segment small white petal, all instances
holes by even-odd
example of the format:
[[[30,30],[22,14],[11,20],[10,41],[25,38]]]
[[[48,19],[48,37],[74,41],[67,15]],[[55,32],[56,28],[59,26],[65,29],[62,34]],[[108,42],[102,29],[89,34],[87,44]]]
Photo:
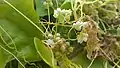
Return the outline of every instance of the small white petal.
[[[86,26],[87,28],[88,22],[83,22],[82,25],[85,29]]]
[[[60,33],[57,33],[56,36],[59,37],[60,37]]]
[[[81,25],[76,25],[75,28],[76,30],[80,31],[82,27]]]
[[[61,12],[61,9],[59,8],[57,8],[57,12]]]
[[[78,21],[77,20],[76,25],[82,24]]]
[[[64,9],[61,11],[64,15],[66,12],[66,10]]]
[[[86,42],[87,40],[87,38],[83,38],[85,39],[82,41]]]
[[[84,33],[80,33],[80,35],[77,35],[77,39],[78,43],[82,43],[83,41],[86,42],[88,37],[88,34]]]
[[[81,35],[77,35],[77,37],[78,43],[82,43],[83,41],[82,36]]]
[[[54,41],[50,39],[46,40],[46,43],[49,45],[53,45],[54,43]]]
[[[52,34],[48,34],[48,38],[53,38],[53,35]]]
[[[61,39],[60,37],[56,37],[55,40],[57,41]]]
[[[77,24],[73,23],[73,27],[74,26]]]
[[[43,1],[43,5],[46,5],[47,4],[46,0],[44,3]]]
[[[54,15],[52,15],[56,18],[58,18],[58,16],[61,11],[60,7],[59,9],[58,7],[55,11],[54,9]]]

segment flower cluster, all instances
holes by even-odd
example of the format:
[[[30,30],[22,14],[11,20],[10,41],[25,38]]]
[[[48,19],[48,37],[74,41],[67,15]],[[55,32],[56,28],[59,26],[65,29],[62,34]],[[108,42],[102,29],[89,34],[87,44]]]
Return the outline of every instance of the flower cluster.
[[[48,36],[48,40],[46,40],[46,44],[52,47],[53,49],[55,42],[56,41],[60,39],[60,35],[61,34],[57,33],[54,39],[54,36],[50,33],[46,36]]]
[[[77,36],[78,43],[82,43],[83,41],[86,42],[88,37],[88,34],[86,33],[81,33],[78,35]]]
[[[77,31],[81,31],[81,30],[86,28],[88,24],[88,22],[81,22],[77,21],[77,22],[73,24],[73,26]]]
[[[63,9],[62,11],[60,8],[56,8],[58,9],[54,10],[54,15],[52,15],[56,18],[58,18],[61,13],[64,17],[65,21],[71,20],[70,19],[71,14],[72,16],[72,12],[69,8],[69,10]]]
[[[53,6],[52,0],[47,0],[43,2],[43,4],[47,10],[50,6]]]
[[[82,43],[83,41],[86,42],[88,37],[88,34],[82,31],[83,30],[88,26],[88,22],[79,22],[79,21],[75,23],[74,22],[73,26],[77,31],[81,31],[82,32],[78,33],[77,38],[78,43]]]
[[[59,52],[61,54],[69,54],[73,51],[73,47],[71,47],[69,42],[68,42],[63,38],[59,37],[62,36],[58,33],[55,35],[49,34],[47,35],[48,37],[49,38],[45,41],[47,45],[51,47],[54,52],[57,53]]]

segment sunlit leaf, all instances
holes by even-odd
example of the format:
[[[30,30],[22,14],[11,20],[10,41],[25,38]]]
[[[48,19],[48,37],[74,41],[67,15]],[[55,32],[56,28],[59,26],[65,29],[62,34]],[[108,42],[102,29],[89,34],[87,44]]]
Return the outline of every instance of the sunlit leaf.
[[[34,41],[35,47],[37,51],[40,56],[46,63],[52,67],[54,66],[54,56],[52,50],[48,47],[46,47],[42,41],[37,38],[34,38]]]
[[[28,19],[27,19],[24,17],[9,5],[3,1],[5,1],[6,0],[1,0],[0,3],[0,9],[3,9],[0,12],[0,33],[2,38],[0,38],[0,43],[3,44],[2,46],[14,54],[16,54],[14,55],[22,60],[25,59],[27,61],[33,61],[40,60],[40,58],[36,51],[34,46],[33,39],[35,36],[40,38],[42,39],[43,37],[40,31],[32,24],[27,20],[29,19],[33,22],[36,23],[38,22],[38,15],[37,17],[35,10],[34,12],[33,0],[18,0],[20,1],[14,0],[7,0],[7,2],[14,6],[17,9],[21,12],[27,17],[28,17]],[[0,68],[3,68],[3,65],[5,68],[5,64],[10,61],[11,61],[10,54],[6,52],[2,49],[0,47],[0,66],[1,66]],[[17,51],[15,50],[16,47]],[[12,48],[13,48],[15,49],[11,49]],[[7,47],[8,46],[10,47]]]
[[[60,7],[63,9],[71,9],[71,0],[65,0],[64,2]],[[74,0],[72,0],[72,1],[73,1]]]

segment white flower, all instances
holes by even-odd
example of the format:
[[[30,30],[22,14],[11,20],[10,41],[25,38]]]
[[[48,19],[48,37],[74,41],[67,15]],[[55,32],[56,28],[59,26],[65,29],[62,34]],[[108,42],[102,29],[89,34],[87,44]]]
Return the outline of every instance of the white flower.
[[[73,27],[77,30],[79,31],[83,28],[81,27],[86,28],[88,24],[88,22],[81,22],[77,21],[77,22],[73,24]]]
[[[61,12],[65,15],[67,15],[71,16],[72,12],[70,9],[68,10],[63,9]]]
[[[53,36],[50,32],[50,34],[48,34],[48,38],[53,38]]]
[[[42,3],[44,4],[42,5],[45,5],[46,7],[47,3],[46,1]]]
[[[79,22],[74,23],[73,25],[76,30],[80,31],[82,27],[82,23],[78,21]]]
[[[59,12],[60,14],[62,10],[60,8],[56,8],[58,9],[54,10],[54,15],[52,15],[56,18],[58,18]]]
[[[59,37],[60,37],[60,33],[57,33],[56,36]]]
[[[51,39],[47,39],[49,40],[46,40],[47,45],[53,45],[54,43],[55,42]]]
[[[77,35],[77,39],[78,43],[82,43],[83,41],[86,42],[88,37],[88,34],[86,33],[79,33],[81,34]]]
[[[82,24],[83,28],[87,27],[88,26],[88,22],[83,22]]]
[[[67,21],[67,23],[70,19],[71,14],[72,16],[72,12],[69,8],[69,10],[62,9],[64,10],[61,11],[64,16],[65,21]]]
[[[72,12],[69,8],[69,10],[64,10],[66,9],[61,10],[60,8],[56,8],[58,9],[54,10],[54,15],[52,15],[56,18],[58,18],[58,16],[61,12],[64,16],[68,15],[71,16]]]

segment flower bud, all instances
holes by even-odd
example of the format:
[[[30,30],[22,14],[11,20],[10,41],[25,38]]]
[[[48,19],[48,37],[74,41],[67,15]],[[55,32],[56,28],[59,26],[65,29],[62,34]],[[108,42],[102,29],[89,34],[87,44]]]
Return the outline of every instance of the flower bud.
[[[67,44],[65,45],[70,46],[70,43],[68,42],[65,43]]]
[[[63,54],[65,52],[66,48],[63,44],[60,48],[60,50]]]
[[[46,40],[47,45],[54,45],[54,41],[50,39]]]
[[[58,57],[62,54],[61,53],[57,51],[56,53],[55,51],[55,56]]]
[[[68,49],[70,53],[73,52],[73,47],[69,47]]]
[[[58,33],[57,32],[56,37],[60,37],[60,33]]]
[[[61,38],[60,37],[56,37],[55,40],[56,41],[60,40]]]
[[[63,40],[61,39],[57,41],[57,44],[60,45],[64,44]]]
[[[52,34],[48,34],[48,38],[51,38],[49,39],[53,38],[53,35]]]
[[[49,5],[46,1],[44,3],[43,1],[43,5],[45,6],[45,9],[47,9]]]
[[[54,3],[50,2],[50,6],[53,6],[53,4]]]

